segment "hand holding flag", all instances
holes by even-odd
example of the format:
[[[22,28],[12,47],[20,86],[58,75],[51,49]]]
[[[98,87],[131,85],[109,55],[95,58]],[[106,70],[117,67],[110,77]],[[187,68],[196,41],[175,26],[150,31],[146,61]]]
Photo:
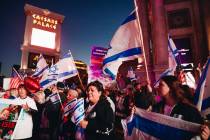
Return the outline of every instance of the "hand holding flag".
[[[75,124],[78,125],[79,124],[81,120],[83,120],[85,116],[84,105],[84,99],[82,98],[78,100],[74,108],[74,116]]]
[[[66,104],[64,108],[64,112],[63,116],[65,116],[72,113],[74,110],[74,108],[77,102],[77,98],[75,98],[73,99]]]

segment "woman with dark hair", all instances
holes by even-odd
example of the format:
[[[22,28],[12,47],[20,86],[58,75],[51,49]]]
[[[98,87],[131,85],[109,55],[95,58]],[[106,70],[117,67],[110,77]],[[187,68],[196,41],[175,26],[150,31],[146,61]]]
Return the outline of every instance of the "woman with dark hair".
[[[176,117],[184,120],[187,121],[195,123],[203,124],[203,120],[201,116],[199,111],[189,102],[189,100],[184,97],[184,92],[181,88],[181,84],[175,76],[165,76],[161,78],[158,89],[158,93],[163,99],[162,101],[155,106],[153,107],[154,111],[167,115],[174,117]],[[201,130],[201,136],[203,140],[208,139],[209,135],[209,131],[208,127],[204,125]]]
[[[191,89],[188,85],[181,85],[181,87],[184,92],[184,96],[187,100],[188,98],[188,100],[192,105],[194,102],[194,97],[195,91],[192,87]]]
[[[103,85],[98,81],[95,81],[88,84],[86,92],[87,92],[87,97],[89,101],[89,104],[86,110],[85,115],[86,115],[85,119],[80,122],[80,126],[85,129],[85,136],[86,140],[103,140],[112,139],[113,126],[114,122],[114,113],[109,102],[106,97],[102,94],[104,91]]]
[[[38,110],[35,102],[34,99],[30,98],[28,95],[29,92],[25,86],[26,85],[21,84],[20,86],[19,84],[18,91],[19,97],[14,100],[22,104],[22,110],[23,108],[22,114],[20,113],[19,115],[25,116],[18,120],[18,125],[16,125],[16,131],[14,133],[14,139],[31,139],[32,135],[33,125],[32,117],[32,113],[37,112],[37,110]]]

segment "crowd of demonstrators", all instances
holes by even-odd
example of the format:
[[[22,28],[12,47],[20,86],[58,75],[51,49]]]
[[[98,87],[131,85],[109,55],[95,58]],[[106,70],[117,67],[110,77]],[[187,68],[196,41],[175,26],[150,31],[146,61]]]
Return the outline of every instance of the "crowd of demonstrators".
[[[132,83],[131,82],[132,86],[128,84],[125,90],[117,91],[115,100],[116,110],[115,115],[116,113],[116,119],[115,124],[116,132],[115,132],[118,139],[123,139],[122,129],[120,125],[120,120],[125,118],[130,115],[134,111],[136,107],[155,112],[160,113],[185,120],[191,122],[202,124],[201,131],[198,135],[203,139],[209,139],[210,131],[207,125],[204,125],[204,118],[201,117],[201,114],[193,104],[195,89],[191,88],[187,85],[183,85],[178,77],[172,76],[165,76],[161,78],[159,86],[157,90],[153,90],[148,81],[145,86],[137,81]],[[159,96],[160,97],[157,101],[155,96]],[[121,134],[118,132],[120,130]]]
[[[201,132],[199,135],[204,140],[208,139],[210,132],[208,127],[204,124],[204,120],[201,116],[200,113],[193,104],[194,90],[186,85],[182,85],[176,76],[163,76],[160,81],[157,89],[152,89],[149,80],[145,83],[137,81],[133,81],[124,85],[125,89],[112,89],[103,85],[103,84],[98,81],[94,81],[88,84],[86,90],[78,86],[72,88],[66,88],[63,82],[59,82],[55,85],[53,85],[44,90],[30,95],[24,85],[20,85],[18,89],[13,89],[5,95],[0,96],[3,98],[18,100],[23,104],[24,113],[27,119],[26,120],[22,120],[18,134],[14,139],[29,139],[33,136],[33,140],[42,139],[43,133],[41,127],[43,122],[48,122],[46,126],[48,131],[46,132],[48,137],[44,139],[57,140],[73,140],[77,138],[75,136],[79,127],[84,130],[86,140],[93,139],[115,139],[119,140],[124,139],[123,129],[120,121],[130,116],[135,110],[135,108],[141,108],[146,110],[155,112],[182,119],[191,122],[202,124]],[[73,117],[73,112],[65,114],[64,108],[66,107],[69,102],[81,98],[85,98],[85,118],[76,126]],[[0,119],[8,117],[6,108],[4,113],[0,113]],[[155,100],[156,95],[161,97],[160,101]],[[43,118],[48,119],[43,121]]]
[[[153,111],[164,114],[170,116],[182,119],[186,121],[192,122],[195,123],[202,124],[204,123],[200,113],[194,105],[192,104],[191,103],[189,99],[185,97],[185,91],[182,89],[181,84],[177,78],[178,77],[172,76],[165,76],[161,78],[158,89],[158,93],[162,98],[163,100],[155,105],[153,108]],[[200,135],[203,140],[207,140],[210,134],[210,131],[207,125],[202,125]]]
[[[189,121],[199,123],[201,123],[202,118],[201,118],[200,114],[196,108],[190,103],[188,99],[184,97],[184,92],[182,89],[178,80],[175,76],[165,76],[161,78],[158,89],[158,93],[162,98],[163,100],[157,104],[156,105],[154,109],[155,111],[163,114],[172,116],[174,115],[178,115],[178,114],[182,115],[183,119]],[[178,111],[178,113],[175,112]]]
[[[66,97],[64,91],[64,84],[60,82],[58,82],[57,85],[58,86],[54,85],[51,87],[51,94],[47,97],[45,105],[45,109],[46,117],[48,118],[49,124],[49,132],[50,140],[58,140],[59,136],[59,128],[61,121],[61,113],[63,106],[62,104],[64,103]],[[57,100],[56,99],[56,98],[61,98]]]

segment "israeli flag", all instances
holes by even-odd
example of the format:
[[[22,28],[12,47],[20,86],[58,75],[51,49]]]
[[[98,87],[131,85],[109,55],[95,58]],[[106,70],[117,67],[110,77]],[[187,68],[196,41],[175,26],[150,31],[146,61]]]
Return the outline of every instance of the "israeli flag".
[[[173,70],[173,75],[175,70],[176,70],[176,66],[178,65],[182,65],[179,63],[181,63],[179,59],[179,54],[175,44],[172,38],[168,35],[168,42],[169,56],[169,68],[172,68]]]
[[[128,16],[126,20],[123,22],[114,35],[110,43],[110,47],[105,58],[103,62],[103,69],[104,73],[109,75],[113,78],[111,79],[115,79],[118,71],[118,69],[123,62],[124,61],[131,60],[142,57],[142,51],[141,46],[142,48],[141,42],[140,31],[139,33],[138,25],[135,13],[134,11],[130,16]]]
[[[175,44],[170,36],[168,34],[168,44],[169,60],[169,68],[164,71],[159,77],[153,85],[155,87],[157,87],[159,84],[160,79],[165,76],[170,75],[174,75],[174,73],[176,70],[177,65],[181,64],[180,63],[179,58],[178,60],[179,55],[178,51],[175,45]]]
[[[190,88],[196,89],[197,86],[196,83],[195,79],[191,72],[186,72],[185,74],[186,82],[184,84],[188,85]]]
[[[182,120],[178,118],[175,118],[157,113],[150,112],[137,108],[135,114],[126,120],[122,120],[121,122],[123,127],[124,133],[124,139],[127,140],[134,140],[138,139],[143,140],[188,140],[197,135],[200,131],[201,124],[198,124]]]
[[[58,93],[53,93],[49,95],[49,97],[50,101],[54,104],[58,104],[56,103],[60,102],[60,97]]]
[[[156,87],[158,86],[160,81],[162,77],[169,75],[173,75],[174,69],[173,68],[169,68],[167,69],[159,76],[158,80],[156,80],[153,86]]]
[[[210,69],[209,71],[210,67],[210,59],[209,57],[205,67],[203,71],[200,79],[196,89],[195,95],[194,102],[199,110],[201,111],[202,115],[205,115],[210,114]]]
[[[45,76],[44,75],[40,82],[41,87],[46,88],[49,86],[54,84],[58,82],[58,81],[62,81],[61,82],[66,79],[70,78],[78,74],[78,72],[73,59],[71,53],[69,53],[66,55],[54,65],[49,68],[48,71]]]
[[[34,77],[41,77],[42,76],[44,72],[46,72],[48,68],[48,64],[47,64],[45,59],[44,58],[42,54],[39,55],[41,56],[39,56],[36,68],[35,73],[31,76]]]
[[[73,99],[67,103],[65,107],[64,108],[64,116],[68,115],[69,114],[73,113],[74,109],[75,106],[77,102],[77,98],[75,98]]]
[[[84,99],[82,98],[78,100],[74,108],[74,120],[76,125],[78,125],[79,124],[81,120],[83,120],[85,116],[84,105]]]

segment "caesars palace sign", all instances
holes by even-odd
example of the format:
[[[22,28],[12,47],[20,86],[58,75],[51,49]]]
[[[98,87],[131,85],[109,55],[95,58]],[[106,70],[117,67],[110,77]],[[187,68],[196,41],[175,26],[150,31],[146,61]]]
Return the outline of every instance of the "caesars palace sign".
[[[32,16],[33,20],[33,24],[38,25],[43,27],[52,29],[56,29],[56,27],[58,23],[58,21],[54,19],[44,16],[36,14],[33,14]]]

